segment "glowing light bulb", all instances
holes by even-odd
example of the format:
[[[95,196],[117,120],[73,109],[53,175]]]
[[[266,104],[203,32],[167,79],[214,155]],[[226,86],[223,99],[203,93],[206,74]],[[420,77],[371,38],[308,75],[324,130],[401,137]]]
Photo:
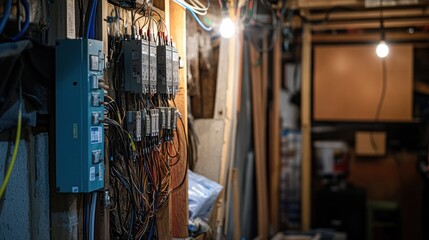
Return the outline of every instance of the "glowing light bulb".
[[[225,18],[223,18],[221,23],[220,26],[220,33],[222,37],[226,38],[230,38],[234,35],[235,31],[235,25],[231,18],[227,17]]]
[[[389,48],[387,44],[386,45],[385,41],[379,41],[381,42],[377,45],[376,52],[377,56],[381,58],[385,58],[389,53]]]

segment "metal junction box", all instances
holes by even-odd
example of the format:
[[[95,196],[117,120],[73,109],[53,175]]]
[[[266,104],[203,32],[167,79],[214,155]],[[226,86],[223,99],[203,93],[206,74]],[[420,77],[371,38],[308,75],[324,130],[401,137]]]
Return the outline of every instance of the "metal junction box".
[[[67,40],[58,40],[56,50],[56,84],[55,88],[56,118],[55,124],[56,132],[56,192],[79,193],[91,192],[104,187],[104,129],[103,125],[104,113],[104,94],[98,83],[103,80],[104,61],[103,46],[102,41],[87,39],[71,39]]]

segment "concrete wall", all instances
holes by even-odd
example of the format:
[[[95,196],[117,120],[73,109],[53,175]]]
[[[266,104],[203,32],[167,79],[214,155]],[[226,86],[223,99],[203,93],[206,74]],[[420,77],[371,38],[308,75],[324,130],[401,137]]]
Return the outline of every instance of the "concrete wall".
[[[49,194],[48,135],[45,133],[34,135],[23,133],[23,140],[20,141],[19,149],[15,165],[6,191],[4,197],[0,202],[0,239],[50,239],[49,228],[50,224],[49,215]],[[4,176],[12,155],[14,144],[15,133],[0,135],[0,182],[3,182]]]

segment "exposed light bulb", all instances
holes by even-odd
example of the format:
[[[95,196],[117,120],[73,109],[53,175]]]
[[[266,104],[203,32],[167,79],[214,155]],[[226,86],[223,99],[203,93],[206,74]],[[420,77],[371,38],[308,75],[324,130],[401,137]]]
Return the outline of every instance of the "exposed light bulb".
[[[377,56],[381,58],[385,58],[389,53],[389,48],[385,41],[379,41],[381,42],[377,45],[376,52]]]
[[[227,17],[225,18],[223,18],[221,23],[220,26],[220,33],[222,37],[226,38],[230,38],[234,35],[235,31],[235,25],[231,18]]]

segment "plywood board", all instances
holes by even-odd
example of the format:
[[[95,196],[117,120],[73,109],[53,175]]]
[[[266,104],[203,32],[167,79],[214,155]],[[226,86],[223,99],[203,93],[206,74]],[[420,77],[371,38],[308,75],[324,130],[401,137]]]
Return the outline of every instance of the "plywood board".
[[[382,60],[375,55],[376,44],[373,45],[316,46],[314,52],[314,86],[313,91],[314,119],[322,121],[375,121],[377,107],[382,91]],[[412,121],[413,53],[412,45],[408,44],[390,45],[390,52],[386,60],[387,78],[386,95],[381,109],[379,121],[403,122]]]
[[[219,182],[220,180],[221,157],[223,141],[224,127],[224,119],[196,119],[194,122],[195,131],[199,139],[198,152],[198,160],[196,164],[195,172],[201,174],[214,181]]]
[[[357,156],[382,156],[386,154],[386,132],[356,132],[355,137],[355,152]]]

